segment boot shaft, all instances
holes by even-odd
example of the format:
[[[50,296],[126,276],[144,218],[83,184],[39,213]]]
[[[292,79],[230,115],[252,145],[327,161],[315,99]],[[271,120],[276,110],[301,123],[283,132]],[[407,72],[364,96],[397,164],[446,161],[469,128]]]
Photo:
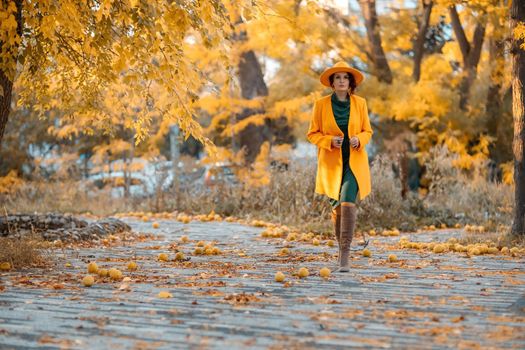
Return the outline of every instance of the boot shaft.
[[[341,207],[341,219],[340,217],[341,222],[340,231],[341,239],[343,246],[347,246],[349,247],[353,238],[353,234],[355,229],[356,224],[357,208],[354,203],[344,203]]]

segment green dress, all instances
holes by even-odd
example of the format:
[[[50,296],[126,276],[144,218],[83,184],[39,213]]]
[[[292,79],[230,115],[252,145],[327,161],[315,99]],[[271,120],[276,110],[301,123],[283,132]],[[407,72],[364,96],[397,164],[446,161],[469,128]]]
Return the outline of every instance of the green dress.
[[[358,191],[358,187],[356,179],[350,168],[349,162],[350,152],[350,144],[348,132],[348,126],[350,115],[350,98],[348,97],[346,101],[342,101],[338,100],[337,95],[333,92],[331,99],[332,108],[335,119],[338,126],[344,134],[344,137],[341,149],[343,164],[342,180],[339,197],[339,201],[329,197],[330,204],[333,208],[337,207],[342,202],[350,202],[355,203]]]

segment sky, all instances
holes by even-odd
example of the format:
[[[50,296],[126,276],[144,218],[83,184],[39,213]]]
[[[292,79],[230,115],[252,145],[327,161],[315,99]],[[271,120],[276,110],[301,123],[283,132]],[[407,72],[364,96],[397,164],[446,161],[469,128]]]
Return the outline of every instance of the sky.
[[[332,7],[340,9],[342,13],[346,15],[348,14],[348,10],[349,0],[318,0],[318,3],[325,5],[328,5]],[[355,2],[351,0],[350,0],[350,2]],[[357,1],[356,4],[357,6]]]
[[[357,0],[317,0],[321,4],[331,5],[333,7],[339,8],[343,14],[348,15],[349,13],[349,6],[353,13],[360,13],[360,8]],[[417,0],[376,0],[376,9],[379,14],[385,13],[388,8],[393,6],[398,7],[402,7],[417,6]]]

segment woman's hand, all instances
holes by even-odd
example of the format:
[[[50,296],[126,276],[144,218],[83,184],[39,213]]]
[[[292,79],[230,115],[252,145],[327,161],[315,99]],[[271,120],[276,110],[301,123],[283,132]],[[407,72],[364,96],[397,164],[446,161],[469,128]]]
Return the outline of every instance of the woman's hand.
[[[352,136],[350,139],[350,143],[351,147],[356,148],[358,148],[360,144],[359,138],[356,136]]]
[[[332,139],[332,146],[336,148],[341,148],[343,141],[343,137],[341,136],[334,136]]]

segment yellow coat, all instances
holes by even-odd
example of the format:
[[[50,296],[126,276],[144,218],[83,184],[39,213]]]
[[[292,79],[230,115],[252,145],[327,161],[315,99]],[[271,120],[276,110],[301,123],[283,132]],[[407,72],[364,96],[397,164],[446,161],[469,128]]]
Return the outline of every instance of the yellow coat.
[[[321,194],[325,194],[329,197],[338,200],[343,171],[342,152],[341,148],[332,147],[331,142],[333,136],[345,136],[336,123],[331,104],[331,95],[320,98],[315,102],[307,136],[309,142],[318,146],[318,157],[315,192]],[[350,121],[348,127],[348,137],[358,136],[360,143],[358,148],[350,148],[350,167],[357,181],[359,189],[359,199],[363,199],[371,192],[371,183],[368,156],[365,147],[373,133],[370,124],[366,100],[361,97],[351,94],[350,99]]]

